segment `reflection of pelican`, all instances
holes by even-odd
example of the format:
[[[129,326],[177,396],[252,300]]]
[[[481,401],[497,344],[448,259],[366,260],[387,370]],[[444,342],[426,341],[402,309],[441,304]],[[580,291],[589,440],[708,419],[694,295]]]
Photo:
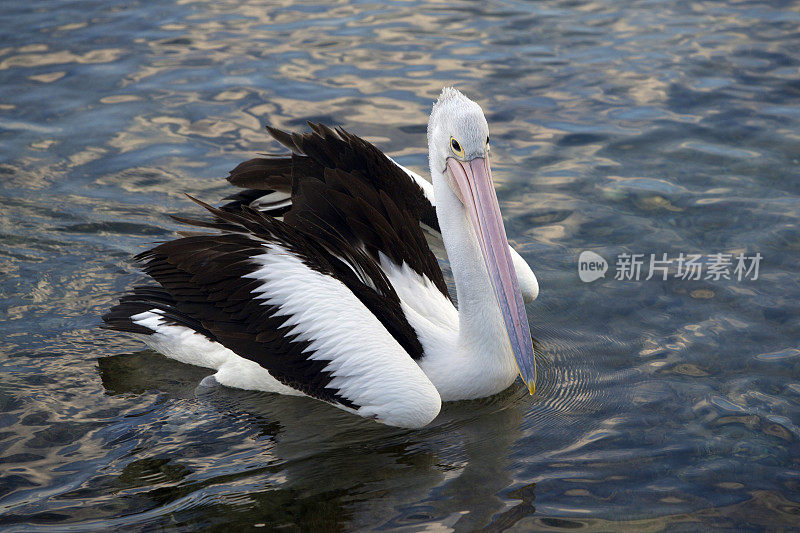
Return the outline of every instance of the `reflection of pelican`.
[[[186,221],[218,232],[188,235],[141,254],[145,272],[161,285],[138,287],[105,316],[106,327],[137,334],[150,346],[173,359],[216,369],[215,381],[228,386],[315,397],[351,412],[397,427],[422,427],[439,413],[441,401],[486,397],[509,387],[519,372],[532,393],[536,378],[533,350],[523,299],[535,299],[539,289],[532,271],[508,245],[490,173],[488,125],[479,106],[454,89],[445,89],[433,108],[427,131],[433,186],[399,166],[367,142],[344,131],[314,124],[314,134],[298,135],[270,129],[272,136],[292,150],[292,156],[254,159],[235,168],[229,181],[250,188],[221,209],[204,206],[216,216],[215,222]],[[421,225],[440,230],[455,279],[459,310],[452,305],[439,265],[425,241]]]
[[[309,399],[242,391],[195,387],[204,370],[184,366],[146,350],[136,353],[99,358],[101,380],[108,394],[126,397],[149,390],[159,390],[158,400],[144,401],[146,415],[119,422],[135,429],[135,440],[128,443],[133,450],[118,466],[123,472],[136,469],[136,465],[169,457],[170,469],[186,477],[172,481],[181,488],[172,492],[157,478],[137,479],[138,492],[172,495],[177,499],[159,508],[171,516],[188,504],[192,516],[234,524],[251,524],[255,516],[271,530],[280,525],[318,530],[395,528],[475,530],[497,520],[506,521],[510,512],[518,521],[521,509],[507,509],[519,496],[504,493],[518,482],[516,470],[509,458],[514,444],[520,442],[527,403],[520,401],[526,393],[520,385],[487,399],[446,404],[437,420],[424,429],[411,432],[373,424]]]

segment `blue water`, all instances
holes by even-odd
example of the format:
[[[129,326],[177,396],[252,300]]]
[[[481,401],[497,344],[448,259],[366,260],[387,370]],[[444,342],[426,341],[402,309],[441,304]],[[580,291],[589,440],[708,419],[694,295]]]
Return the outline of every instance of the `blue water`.
[[[268,3],[242,0],[27,2],[5,0],[0,9],[0,524],[5,530],[260,528],[526,531],[533,529],[769,529],[794,527],[800,520],[800,228],[800,7],[794,2],[541,1],[537,2]],[[196,214],[184,191],[213,203],[229,192],[223,177],[241,160],[278,148],[267,141],[264,124],[303,130],[306,119],[338,124],[373,141],[404,165],[426,172],[426,116],[442,85],[457,85],[484,107],[491,129],[494,175],[509,237],[539,275],[542,296],[527,308],[541,362],[539,390],[530,398],[521,385],[491,399],[447,405],[433,425],[420,431],[397,430],[366,422],[314,401],[226,389],[205,391],[196,385],[209,371],[171,362],[128,337],[99,330],[99,315],[140,278],[129,257],[179,229],[167,214]],[[758,279],[707,279],[614,280],[615,259],[621,254],[762,254]],[[578,279],[578,254],[591,250],[610,261],[606,277],[587,284]]]

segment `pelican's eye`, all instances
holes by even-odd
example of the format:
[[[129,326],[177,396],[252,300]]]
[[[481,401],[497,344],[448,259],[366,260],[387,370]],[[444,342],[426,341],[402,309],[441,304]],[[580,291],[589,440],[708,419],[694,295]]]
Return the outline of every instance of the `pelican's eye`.
[[[450,144],[452,152],[458,157],[463,158],[465,154],[463,149],[457,140],[453,136],[450,139]]]
[[[487,135],[485,150],[488,153],[490,150],[490,143],[489,145],[490,140],[488,136]]]

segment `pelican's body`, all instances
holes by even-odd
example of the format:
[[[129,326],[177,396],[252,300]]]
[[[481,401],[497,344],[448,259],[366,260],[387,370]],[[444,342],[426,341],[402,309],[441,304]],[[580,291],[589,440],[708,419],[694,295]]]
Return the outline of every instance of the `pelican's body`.
[[[251,160],[234,169],[229,181],[248,188],[219,210],[202,204],[215,215],[215,222],[183,221],[215,230],[168,242],[138,256],[146,272],[160,285],[137,287],[104,317],[107,327],[138,335],[152,348],[177,360],[215,369],[214,381],[233,387],[314,397],[382,423],[404,427],[423,427],[439,414],[441,402],[490,396],[507,388],[520,373],[533,392],[536,371],[524,303],[538,296],[537,280],[524,260],[507,244],[488,165],[488,127],[479,106],[454,89],[445,89],[434,107],[427,127],[432,184],[397,164],[357,136],[316,125],[312,134],[300,135],[269,129],[274,138],[292,150],[292,156]],[[455,280],[459,309],[450,300],[440,268],[421,231],[440,231]]]

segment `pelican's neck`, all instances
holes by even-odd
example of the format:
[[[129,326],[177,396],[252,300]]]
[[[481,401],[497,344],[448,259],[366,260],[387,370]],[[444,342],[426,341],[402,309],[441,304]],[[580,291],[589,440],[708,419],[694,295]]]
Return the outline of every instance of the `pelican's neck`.
[[[448,256],[456,287],[459,319],[458,342],[462,358],[479,362],[491,373],[496,372],[510,377],[509,385],[516,375],[516,367],[503,320],[489,277],[487,269],[475,231],[463,205],[450,189],[443,175],[434,180],[434,193],[436,200],[436,209],[443,240]]]

